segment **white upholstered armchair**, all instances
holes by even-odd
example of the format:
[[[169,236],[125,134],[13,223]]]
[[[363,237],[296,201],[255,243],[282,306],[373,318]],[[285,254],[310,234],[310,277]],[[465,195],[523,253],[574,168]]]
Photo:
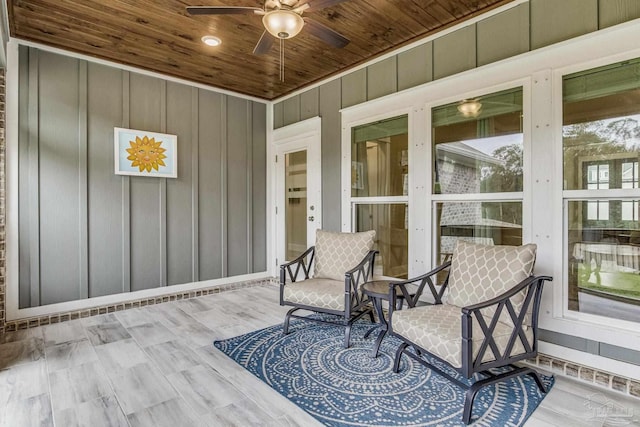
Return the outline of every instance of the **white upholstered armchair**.
[[[349,346],[351,327],[354,322],[366,314],[372,315],[372,308],[363,297],[359,289],[361,284],[369,280],[373,273],[376,251],[372,250],[376,231],[353,233],[337,233],[318,230],[316,236],[316,245],[310,248],[294,260],[280,266],[280,304],[294,307],[286,314],[283,332],[287,335],[291,317],[312,321],[328,323],[337,323],[345,327],[345,348]],[[334,321],[316,317],[311,318],[295,315],[294,312],[301,309],[338,316]]]

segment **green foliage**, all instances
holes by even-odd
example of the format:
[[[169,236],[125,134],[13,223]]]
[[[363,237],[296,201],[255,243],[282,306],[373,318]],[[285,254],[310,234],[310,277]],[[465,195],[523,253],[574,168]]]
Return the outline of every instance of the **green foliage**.
[[[481,188],[483,192],[518,192],[523,191],[522,178],[523,174],[522,155],[522,147],[519,143],[500,147],[495,150],[492,156],[500,162],[483,168],[481,178]],[[483,217],[508,223],[522,225],[522,205],[519,203],[499,203],[483,202]]]
[[[572,161],[578,155],[582,157],[604,155],[615,153],[632,152],[636,152],[640,144],[640,126],[637,119],[626,117],[614,121],[603,120],[567,125],[563,127],[565,162]]]
[[[522,181],[523,172],[522,157],[522,146],[519,144],[512,144],[497,148],[492,155],[499,163],[484,167],[482,173],[481,186],[482,192],[518,192],[523,190]]]

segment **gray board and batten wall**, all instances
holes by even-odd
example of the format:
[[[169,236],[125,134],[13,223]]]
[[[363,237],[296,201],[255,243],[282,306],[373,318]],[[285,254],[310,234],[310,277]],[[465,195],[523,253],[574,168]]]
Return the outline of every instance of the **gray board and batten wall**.
[[[502,12],[360,69],[274,104],[273,124],[275,129],[316,116],[322,117],[322,139],[321,143],[322,171],[323,228],[335,231],[341,231],[341,185],[339,168],[341,163],[341,118],[339,110],[442,78],[628,21],[640,18],[640,0],[531,0]],[[568,335],[542,330],[540,339],[562,346],[634,364],[640,365],[640,352]]]
[[[32,48],[21,46],[19,52],[19,302],[21,308],[266,271],[266,104],[223,94]],[[114,126],[178,135],[178,179],[114,175]]]

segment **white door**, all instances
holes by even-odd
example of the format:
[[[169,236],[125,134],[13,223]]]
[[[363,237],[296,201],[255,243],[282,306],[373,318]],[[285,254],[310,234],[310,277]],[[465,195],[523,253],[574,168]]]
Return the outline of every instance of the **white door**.
[[[276,157],[276,201],[276,265],[294,259],[309,247],[315,245],[315,231],[321,227],[321,169],[320,146],[320,118],[315,118],[274,130],[274,141]]]

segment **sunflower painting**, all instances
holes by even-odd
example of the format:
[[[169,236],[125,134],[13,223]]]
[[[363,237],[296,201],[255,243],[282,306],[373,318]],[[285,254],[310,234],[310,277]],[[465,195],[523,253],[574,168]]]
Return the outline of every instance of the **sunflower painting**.
[[[157,177],[177,177],[177,152],[176,148],[177,136],[130,129],[114,128],[115,154],[115,173],[122,175],[131,175]]]

